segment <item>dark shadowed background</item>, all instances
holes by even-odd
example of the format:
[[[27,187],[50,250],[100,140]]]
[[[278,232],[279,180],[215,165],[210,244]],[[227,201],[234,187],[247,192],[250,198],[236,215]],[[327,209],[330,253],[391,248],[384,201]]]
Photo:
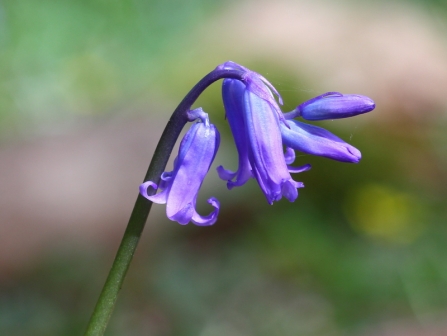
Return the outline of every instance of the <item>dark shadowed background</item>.
[[[224,61],[233,60],[266,76],[283,96],[287,112],[303,101],[330,90],[367,95],[376,100],[376,111],[355,118],[318,123],[360,149],[364,157],[357,166],[299,154],[295,164],[312,163],[312,170],[294,177],[306,185],[295,203],[283,200],[270,207],[254,181],[243,187],[228,191],[213,169],[220,164],[236,169],[237,155],[224,116],[219,83],[214,84],[198,101],[222,134],[222,147],[199,195],[198,208],[203,215],[210,211],[205,199],[215,195],[222,203],[218,222],[212,227],[181,226],[165,218],[165,206],[154,205],[106,335],[200,336],[243,335],[296,335],[427,336],[447,334],[447,7],[443,1],[352,1],[296,0],[264,1],[44,0],[0,1],[0,335],[82,335],[114,256],[153,151],[164,126],[179,101],[200,78]]]

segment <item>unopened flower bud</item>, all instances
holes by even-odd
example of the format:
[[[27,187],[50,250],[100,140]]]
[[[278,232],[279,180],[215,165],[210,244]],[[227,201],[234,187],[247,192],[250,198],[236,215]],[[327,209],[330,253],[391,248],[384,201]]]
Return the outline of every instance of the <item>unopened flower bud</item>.
[[[374,101],[368,97],[362,95],[350,94],[343,94],[336,92],[328,92],[303,103],[297,107],[298,112],[300,116],[307,120],[316,120],[337,119],[350,117],[372,111],[375,107]]]

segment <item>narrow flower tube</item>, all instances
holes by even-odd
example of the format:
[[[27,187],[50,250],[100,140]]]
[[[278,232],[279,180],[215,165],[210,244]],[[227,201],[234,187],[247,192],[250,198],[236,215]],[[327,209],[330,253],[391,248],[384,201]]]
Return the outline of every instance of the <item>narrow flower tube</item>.
[[[229,178],[236,178],[235,182],[228,179],[228,188],[242,185],[252,176],[257,180],[260,187],[270,204],[284,197],[293,202],[298,196],[297,188],[303,187],[302,183],[296,182],[291,178],[286,161],[290,161],[290,154],[284,155],[279,125],[280,111],[270,91],[266,85],[259,81],[253,93],[249,86],[239,80],[225,79],[223,86],[223,97],[227,118],[234,137],[239,157],[239,167],[236,173],[231,173],[222,167],[218,168],[219,176],[224,179]],[[255,73],[251,72],[247,77],[251,83],[256,82]],[[299,171],[308,170],[308,165]],[[260,98],[258,92],[263,92]]]
[[[324,157],[343,162],[358,163],[361,158],[361,154],[359,150],[344,141],[325,129],[312,125],[293,120],[287,120],[286,122],[288,126],[281,124],[281,133],[283,142],[285,146],[298,150],[305,153]]]
[[[215,126],[209,123],[207,116],[202,116],[204,121],[193,124],[184,137],[181,142],[178,155],[174,162],[174,171],[162,173],[160,185],[161,192],[150,197],[147,192],[149,187],[156,189],[159,187],[152,181],[144,182],[140,187],[140,191],[141,195],[155,203],[162,204],[166,204],[166,210],[168,218],[181,224],[188,224],[191,220],[195,225],[205,226],[215,224],[220,206],[218,200],[213,197],[207,201],[215,208],[208,216],[202,216],[197,213],[196,209],[196,202],[198,193],[204,179],[213,161],[219,146],[220,138],[219,134]]]
[[[368,97],[362,95],[350,94],[343,94],[336,92],[329,92],[324,94],[323,94],[301,104],[296,108],[294,117],[300,116],[307,120],[316,121],[316,120],[337,119],[350,117],[372,111],[375,107],[374,101]],[[289,119],[291,115],[285,117]]]

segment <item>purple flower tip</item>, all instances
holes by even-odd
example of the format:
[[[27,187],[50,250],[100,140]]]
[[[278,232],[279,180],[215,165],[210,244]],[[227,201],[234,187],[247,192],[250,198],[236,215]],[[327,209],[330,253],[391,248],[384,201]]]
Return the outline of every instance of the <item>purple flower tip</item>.
[[[167,217],[181,224],[188,224],[191,220],[195,225],[205,226],[215,224],[220,206],[218,200],[212,197],[208,201],[215,209],[207,216],[202,216],[197,213],[195,208],[197,196],[202,183],[213,161],[219,146],[219,134],[215,126],[209,123],[207,115],[200,110],[191,111],[190,115],[195,115],[204,121],[193,124],[185,135],[181,142],[178,155],[174,163],[174,170],[171,172],[166,172],[162,174],[159,186],[151,181],[147,181],[140,186],[140,192],[142,196],[155,203],[166,204]],[[163,189],[157,194],[153,195],[149,195],[147,191],[149,187],[156,189],[158,188]]]
[[[303,103],[297,107],[300,116],[307,120],[320,120],[346,118],[372,111],[375,107],[374,101],[368,97],[360,95],[350,94],[343,94],[336,92],[328,92]]]

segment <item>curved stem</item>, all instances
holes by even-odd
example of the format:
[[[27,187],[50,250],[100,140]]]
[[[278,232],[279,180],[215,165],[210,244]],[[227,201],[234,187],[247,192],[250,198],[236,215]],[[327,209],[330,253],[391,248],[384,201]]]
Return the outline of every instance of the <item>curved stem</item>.
[[[89,322],[85,335],[88,336],[98,336],[103,335],[115,305],[119,291],[121,287],[137,246],[151,208],[152,202],[138,195],[137,199],[121,242],[114,261]],[[242,79],[243,72],[238,70],[214,70],[207,75],[195,85],[176,108],[166,126],[156,148],[147,172],[144,181],[152,181],[158,184],[161,175],[164,171],[170,155],[180,133],[188,120],[187,113],[190,109],[192,105],[202,92],[211,84],[219,79],[226,78]]]

